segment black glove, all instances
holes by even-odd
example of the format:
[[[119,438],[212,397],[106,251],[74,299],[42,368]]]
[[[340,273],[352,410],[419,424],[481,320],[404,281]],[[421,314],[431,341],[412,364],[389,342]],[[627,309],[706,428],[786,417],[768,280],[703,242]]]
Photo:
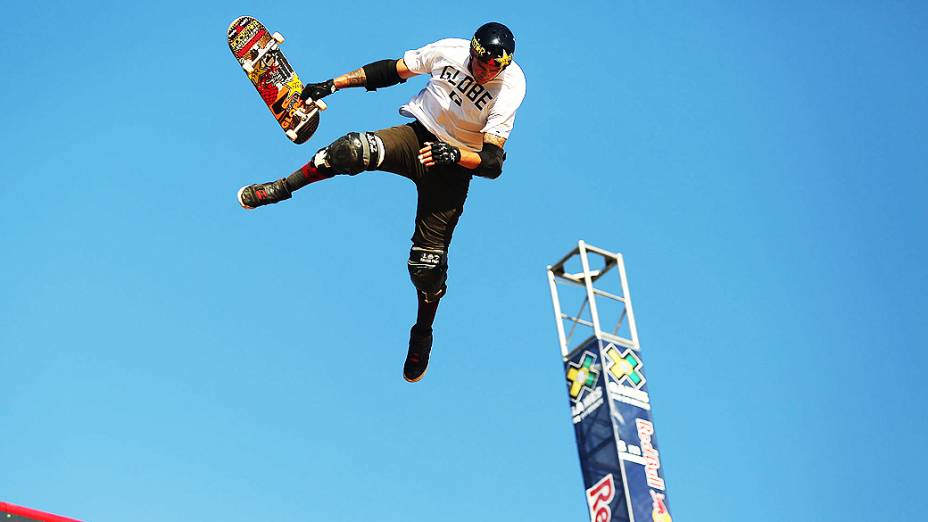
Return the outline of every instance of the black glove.
[[[437,166],[441,166],[457,164],[461,157],[461,153],[460,149],[444,142],[431,142],[431,154],[432,160]]]
[[[300,96],[304,102],[309,99],[318,100],[335,92],[336,88],[334,82],[334,78],[321,83],[311,83],[304,85],[303,89]]]

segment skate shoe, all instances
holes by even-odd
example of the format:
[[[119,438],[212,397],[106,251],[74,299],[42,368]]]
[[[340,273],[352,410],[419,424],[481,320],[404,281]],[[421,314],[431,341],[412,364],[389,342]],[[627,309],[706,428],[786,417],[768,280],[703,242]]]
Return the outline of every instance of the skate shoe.
[[[410,333],[410,337],[408,354],[404,366],[404,379],[408,382],[417,382],[423,378],[427,370],[433,337],[431,328],[421,331],[415,326],[413,326]]]
[[[291,198],[291,191],[287,188],[285,179],[281,179],[273,182],[249,185],[241,188],[238,192],[237,197],[241,206],[246,209],[254,209],[260,206],[279,202]]]

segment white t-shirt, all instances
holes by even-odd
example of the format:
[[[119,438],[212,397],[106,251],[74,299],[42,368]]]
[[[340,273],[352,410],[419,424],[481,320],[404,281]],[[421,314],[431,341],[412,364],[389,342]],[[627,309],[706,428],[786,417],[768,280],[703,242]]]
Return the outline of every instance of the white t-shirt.
[[[416,50],[407,51],[403,58],[408,69],[415,73],[432,75],[426,87],[399,109],[401,114],[418,119],[428,130],[442,141],[477,152],[483,148],[483,133],[489,133],[508,139],[513,126],[516,111],[525,96],[526,82],[521,68],[513,61],[497,77],[483,85],[477,84],[468,71],[470,41],[462,39],[452,38],[441,40]]]

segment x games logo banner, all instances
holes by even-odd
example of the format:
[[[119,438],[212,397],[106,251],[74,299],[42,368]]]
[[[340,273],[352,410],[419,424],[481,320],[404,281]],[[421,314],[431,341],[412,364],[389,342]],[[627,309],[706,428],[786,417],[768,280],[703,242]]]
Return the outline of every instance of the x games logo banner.
[[[621,384],[625,382],[636,389],[641,389],[644,385],[646,381],[642,371],[642,362],[633,350],[627,348],[621,353],[613,344],[609,344],[605,350],[605,355],[612,363],[608,368],[609,373]]]
[[[575,355],[569,360],[565,361],[566,377],[568,388],[568,393],[571,400],[571,415],[575,425],[597,410],[604,402],[604,389],[601,383],[602,365],[597,363],[598,355],[588,350]]]
[[[651,416],[651,407],[642,354],[631,347],[594,338],[572,352],[563,362],[572,420],[576,437],[590,519],[594,522],[672,522],[661,458]]]
[[[596,522],[629,522],[620,458],[619,450],[606,390],[607,380],[615,380],[608,373],[604,347],[598,339],[592,338],[572,352],[564,361],[564,376],[566,380],[572,422],[574,427],[590,519]]]
[[[581,394],[585,391],[592,391],[599,377],[598,365],[595,365],[597,356],[585,350],[579,362],[569,361],[566,375],[569,388],[569,395],[573,401],[577,401],[581,399]]]

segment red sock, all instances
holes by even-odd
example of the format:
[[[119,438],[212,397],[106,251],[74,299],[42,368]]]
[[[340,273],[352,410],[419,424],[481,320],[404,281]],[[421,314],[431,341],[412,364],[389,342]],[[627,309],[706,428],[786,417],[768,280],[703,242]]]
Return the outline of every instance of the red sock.
[[[330,178],[333,174],[321,171],[311,161],[286,178],[287,185],[291,192],[315,182]]]

